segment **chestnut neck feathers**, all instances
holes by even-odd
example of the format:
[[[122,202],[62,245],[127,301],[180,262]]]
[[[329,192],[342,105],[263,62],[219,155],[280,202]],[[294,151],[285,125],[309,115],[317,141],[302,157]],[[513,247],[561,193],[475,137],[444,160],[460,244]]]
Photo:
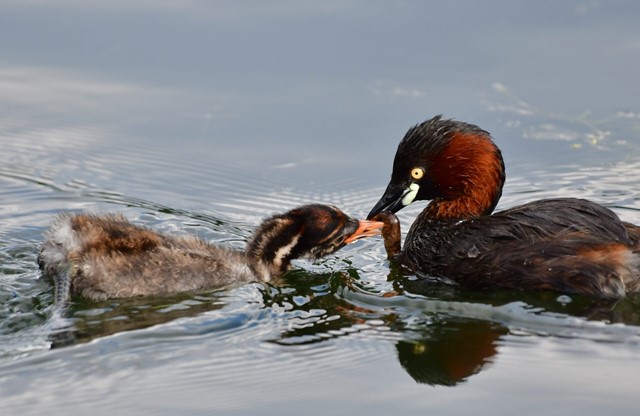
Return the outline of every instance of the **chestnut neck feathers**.
[[[471,218],[491,214],[500,198],[505,180],[505,169],[500,150],[494,144],[489,133],[474,125],[451,120],[444,120],[439,116],[411,129],[405,137],[409,136],[402,153],[405,155],[411,152],[412,145],[416,143],[422,158],[421,162],[426,168],[431,187],[425,197],[433,199],[427,210],[428,217],[439,220],[451,219],[456,220]]]
[[[384,210],[396,211],[416,200],[432,200],[422,215],[432,220],[455,220],[468,219],[490,214],[495,207],[501,195],[505,177],[504,165],[500,150],[494,144],[489,133],[474,125],[437,116],[432,119],[411,127],[399,144],[394,161],[391,179],[384,196],[369,214],[369,218]]]

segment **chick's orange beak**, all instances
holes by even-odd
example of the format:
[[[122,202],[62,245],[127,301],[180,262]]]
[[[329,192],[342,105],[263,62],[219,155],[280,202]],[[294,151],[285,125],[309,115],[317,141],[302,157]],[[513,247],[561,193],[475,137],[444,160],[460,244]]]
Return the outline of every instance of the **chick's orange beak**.
[[[359,225],[355,232],[347,237],[344,241],[347,244],[355,241],[361,238],[373,236],[381,234],[381,229],[384,225],[384,222],[377,221],[363,220],[359,220]]]

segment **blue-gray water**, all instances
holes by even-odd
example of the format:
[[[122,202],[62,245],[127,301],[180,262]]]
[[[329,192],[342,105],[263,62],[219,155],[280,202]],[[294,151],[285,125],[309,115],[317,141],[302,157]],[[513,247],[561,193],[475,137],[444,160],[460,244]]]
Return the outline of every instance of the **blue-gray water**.
[[[409,127],[438,113],[478,124],[492,133],[505,154],[508,180],[499,209],[552,195],[587,197],[613,208],[623,219],[640,224],[640,24],[640,5],[633,1],[498,2],[228,1],[131,0],[126,2],[10,0],[0,3],[0,408],[3,414],[223,414],[227,415],[404,414],[637,414],[640,366],[640,296],[632,296],[615,304],[549,294],[477,293],[405,279],[388,281],[388,267],[380,239],[361,241],[318,263],[299,262],[282,286],[248,285],[224,291],[97,303],[77,301],[63,319],[51,316],[52,288],[38,278],[37,250],[52,215],[61,211],[124,212],[131,220],[166,232],[189,233],[240,248],[262,217],[310,201],[332,203],[357,216],[365,216],[386,186],[396,145]],[[423,204],[400,213],[405,231]]]

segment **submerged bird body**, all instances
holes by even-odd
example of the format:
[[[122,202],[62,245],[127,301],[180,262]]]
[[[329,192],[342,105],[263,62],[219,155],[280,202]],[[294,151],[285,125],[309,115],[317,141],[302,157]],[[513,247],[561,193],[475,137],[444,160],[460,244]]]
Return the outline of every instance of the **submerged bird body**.
[[[526,290],[552,290],[569,294],[583,294],[614,298],[640,290],[640,228],[620,220],[614,212],[591,201],[573,198],[563,198],[540,200],[492,214],[500,197],[505,177],[501,154],[488,133],[474,125],[436,117],[411,129],[399,145],[394,164],[392,179],[384,195],[368,216],[389,222],[391,215],[416,200],[427,199],[431,201],[411,226],[402,249],[397,245],[388,249],[390,256],[415,273],[448,279],[467,287],[481,289],[500,288]],[[399,239],[399,225],[385,227],[385,239]]]
[[[267,219],[258,228],[245,251],[216,246],[194,236],[176,236],[160,234],[150,229],[132,224],[120,215],[59,215],[46,233],[39,259],[39,263],[45,277],[54,281],[56,288],[56,302],[64,302],[69,295],[95,300],[191,291],[222,287],[232,284],[255,281],[267,281],[286,272],[292,259],[300,257],[318,258],[331,253],[357,238],[373,235],[382,223],[355,220],[334,207],[322,205],[307,205]]]

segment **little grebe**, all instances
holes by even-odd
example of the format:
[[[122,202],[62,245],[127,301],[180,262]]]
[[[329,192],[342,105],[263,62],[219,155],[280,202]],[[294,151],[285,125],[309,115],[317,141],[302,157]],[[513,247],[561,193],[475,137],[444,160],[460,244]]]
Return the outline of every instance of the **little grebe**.
[[[503,158],[489,133],[472,124],[437,117],[410,128],[400,143],[395,156],[390,183],[367,217],[387,222],[383,232],[387,254],[414,273],[449,279],[467,287],[480,289],[501,288],[527,290],[552,290],[570,294],[584,294],[618,299],[640,289],[640,227],[622,221],[609,209],[584,199],[562,198],[535,201],[490,215],[501,197],[505,176]],[[393,213],[418,200],[432,200],[412,224],[401,251],[399,222]]]
[[[199,290],[222,287],[230,284],[254,281],[268,281],[285,273],[292,259],[303,257],[316,259],[333,252],[356,239],[377,234],[384,223],[372,221],[359,221],[348,216],[335,207],[323,205],[306,205],[267,219],[257,229],[245,252],[214,246],[194,236],[181,237],[161,234],[128,222],[122,215],[106,215],[102,216],[83,214],[73,215],[63,214],[57,217],[47,232],[38,260],[44,276],[55,283],[56,303],[64,303],[70,295],[96,300]]]

